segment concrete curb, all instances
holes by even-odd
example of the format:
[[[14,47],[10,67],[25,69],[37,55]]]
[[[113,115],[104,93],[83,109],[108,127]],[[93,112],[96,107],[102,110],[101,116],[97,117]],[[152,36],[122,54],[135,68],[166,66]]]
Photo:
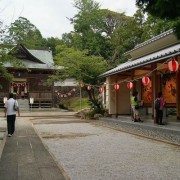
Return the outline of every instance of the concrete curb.
[[[133,123],[125,122],[114,120],[112,119],[110,120],[103,118],[99,121],[93,122],[95,124],[109,128],[127,133],[139,136],[150,139],[163,142],[166,143],[178,146],[180,146],[180,131],[173,130],[169,129],[164,129],[160,127],[155,127],[147,126],[143,124],[137,124]]]
[[[1,144],[0,142],[0,159],[4,148],[7,136],[7,131],[5,131],[4,134],[3,139]]]
[[[45,148],[49,153],[52,157],[58,167],[62,173],[62,174],[66,180],[72,180],[70,178],[64,169],[58,162],[55,157],[51,152],[48,146],[44,143],[43,139],[40,135],[39,133],[34,126],[34,125],[35,124],[31,123],[34,130],[37,135],[40,139]]]

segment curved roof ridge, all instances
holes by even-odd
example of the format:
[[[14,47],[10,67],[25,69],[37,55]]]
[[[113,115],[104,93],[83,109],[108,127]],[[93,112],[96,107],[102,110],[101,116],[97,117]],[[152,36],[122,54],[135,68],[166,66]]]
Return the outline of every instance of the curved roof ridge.
[[[24,45],[20,44],[20,45],[24,51],[34,58],[35,60],[36,58],[36,62],[38,62],[42,64],[46,64],[45,63],[32,54],[29,49],[27,49]]]

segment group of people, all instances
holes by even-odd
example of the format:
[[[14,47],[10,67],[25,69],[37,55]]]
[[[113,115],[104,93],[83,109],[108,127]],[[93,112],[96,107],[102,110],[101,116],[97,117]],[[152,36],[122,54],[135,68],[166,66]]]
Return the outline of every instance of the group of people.
[[[143,122],[140,117],[140,114],[139,109],[141,105],[142,107],[142,101],[139,101],[137,95],[138,97],[138,93],[139,92],[135,91],[132,93],[131,102],[131,108],[132,120],[135,122]],[[155,101],[156,104],[156,101],[159,101],[160,103],[159,107],[156,110],[156,120],[157,124],[161,125],[165,125],[164,124],[162,121],[163,115],[163,110],[165,103],[165,101],[163,97],[162,92],[160,92],[159,91],[158,96]]]
[[[15,125],[16,115],[16,111],[17,111],[19,116],[20,116],[20,112],[18,104],[18,102],[15,97],[13,93],[10,93],[9,98],[5,103],[4,107],[5,107],[4,113],[5,111],[5,117],[7,117],[7,125],[8,137],[10,137],[14,134],[15,130]]]
[[[18,103],[13,93],[10,93],[9,98],[5,103],[4,108],[5,106],[5,117],[7,117],[7,124],[8,136],[11,137],[14,133],[15,129],[16,111],[17,111],[19,116],[20,116],[20,112],[19,108]],[[136,91],[135,90],[132,94],[131,100],[131,104],[132,118],[134,122],[143,122],[140,117],[139,109],[139,105],[140,105],[142,105],[142,102],[139,104],[140,102],[138,99],[138,92]],[[165,101],[162,95],[162,92],[159,92],[157,99],[156,98],[155,102],[158,101],[160,102],[160,105],[158,109],[156,109],[156,120],[157,124],[162,125],[164,125],[162,121],[163,115],[163,108],[165,104]],[[17,109],[13,108],[16,106]]]

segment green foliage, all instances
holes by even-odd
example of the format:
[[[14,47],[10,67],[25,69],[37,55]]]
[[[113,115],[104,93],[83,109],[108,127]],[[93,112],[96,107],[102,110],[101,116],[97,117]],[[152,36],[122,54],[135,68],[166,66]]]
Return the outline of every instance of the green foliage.
[[[144,23],[143,28],[142,38],[141,36],[142,41],[143,41],[147,40],[164,32],[168,30],[173,28],[175,23],[176,23],[175,21],[165,20],[158,18],[151,16],[153,15],[148,15],[147,19]]]
[[[70,107],[70,108],[74,110],[72,111],[78,111],[82,109],[89,108],[90,108],[89,103],[89,99],[87,98],[81,98],[81,101],[79,97],[76,97],[71,99],[70,100],[65,102],[64,104],[66,107]],[[80,105],[81,102],[81,107]]]
[[[173,27],[178,38],[180,38],[180,13],[179,8],[180,10],[180,4],[178,0],[136,0],[136,4],[140,7],[144,9],[144,11],[150,13],[153,17],[163,19],[161,20],[165,20],[163,21],[169,20],[174,22]]]
[[[57,46],[57,54],[55,57],[55,63],[59,66],[61,66],[66,67],[62,70],[61,70],[56,74],[55,79],[58,78],[62,79],[69,78],[74,78],[79,82],[84,82],[84,83],[93,85],[97,84],[97,77],[106,70],[106,66],[107,66],[106,62],[102,57],[94,56],[88,56],[88,51],[82,51],[76,50],[72,48],[69,48],[65,46]]]
[[[12,22],[10,26],[8,29],[8,34],[3,40],[5,44],[13,45],[16,44],[22,44],[29,48],[40,47],[41,47],[42,40],[42,36],[39,30],[27,19],[23,17],[19,17],[13,24]]]
[[[57,71],[55,75],[51,77],[51,80],[57,80],[61,79],[62,80],[68,78],[72,78],[76,79],[77,82],[82,82],[87,86],[88,84],[93,85],[97,85],[98,81],[97,77],[101,74],[106,71],[107,65],[107,63],[102,57],[98,56],[90,56],[88,51],[82,51],[76,50],[73,48],[69,48],[64,45],[60,45],[62,46],[57,46],[57,50],[56,48],[57,53],[55,57],[55,61],[56,65],[64,67],[63,69],[57,70]],[[87,91],[85,87],[84,91],[85,89],[88,93],[90,101],[96,106],[100,108],[100,106],[97,99],[96,100],[96,95],[97,90],[92,88],[92,90],[91,91]]]
[[[176,115],[177,113],[177,112],[176,108],[168,108],[168,114],[171,115]]]
[[[87,111],[89,112],[85,112],[85,117],[88,117],[90,119],[94,119],[94,115],[96,114],[95,111]]]
[[[58,38],[51,37],[46,39],[44,37],[42,41],[42,46],[47,48],[51,50],[53,55],[55,56],[56,54],[56,46],[64,44],[64,42]]]
[[[156,17],[159,17],[163,19],[167,18],[170,19],[177,19],[175,18],[180,17],[180,13],[179,8],[180,10],[180,4],[178,0],[136,0],[136,4],[141,7],[143,6],[144,10],[149,13]]]

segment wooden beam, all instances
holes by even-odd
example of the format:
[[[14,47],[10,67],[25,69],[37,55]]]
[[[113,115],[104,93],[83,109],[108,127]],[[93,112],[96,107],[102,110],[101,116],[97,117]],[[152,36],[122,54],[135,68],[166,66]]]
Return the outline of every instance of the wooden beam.
[[[178,71],[176,75],[176,87],[177,85],[176,89],[177,87],[176,92],[177,92],[176,97],[176,103],[177,115],[177,119],[180,119],[180,71]]]
[[[158,80],[156,75],[157,71],[154,71],[152,74],[152,116],[154,120],[154,123],[158,123],[156,121],[156,115],[155,111],[154,102],[157,96],[158,92]],[[157,66],[157,64],[153,63],[152,66],[154,70]]]

